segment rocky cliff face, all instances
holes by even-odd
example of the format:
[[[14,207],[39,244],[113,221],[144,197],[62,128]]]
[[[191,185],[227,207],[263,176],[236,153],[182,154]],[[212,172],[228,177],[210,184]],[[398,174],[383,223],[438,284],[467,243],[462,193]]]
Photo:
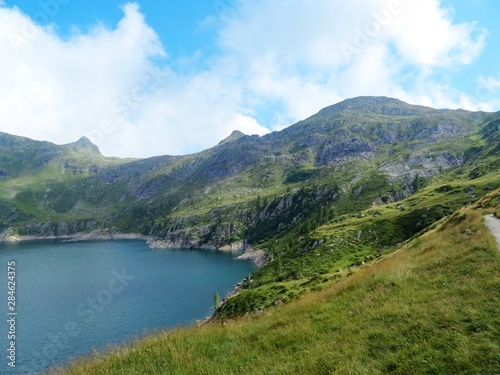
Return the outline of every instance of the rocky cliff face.
[[[24,236],[42,238],[48,238],[67,237],[78,234],[92,232],[97,226],[97,222],[92,219],[87,220],[80,220],[69,222],[62,221],[60,222],[53,222],[49,221],[43,222],[29,222],[19,227],[14,228],[12,227],[4,227],[0,232],[0,239],[10,236]]]

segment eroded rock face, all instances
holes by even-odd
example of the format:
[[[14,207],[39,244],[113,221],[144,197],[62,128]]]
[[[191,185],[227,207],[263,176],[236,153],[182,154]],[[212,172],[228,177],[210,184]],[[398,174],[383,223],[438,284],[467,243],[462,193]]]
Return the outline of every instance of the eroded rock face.
[[[374,147],[367,142],[360,139],[354,138],[350,140],[332,144],[328,144],[324,146],[321,152],[318,156],[318,164],[320,165],[334,163],[332,162],[338,163],[349,158],[362,158],[366,159],[372,156],[375,150]]]
[[[91,218],[86,220],[79,220],[68,223],[64,221],[58,222],[50,222],[50,221],[41,223],[33,222],[27,224],[19,228],[19,235],[26,236],[33,236],[42,238],[45,237],[63,237],[81,233],[89,232],[96,228],[97,222]]]
[[[401,157],[393,161],[385,163],[379,167],[379,171],[386,173],[389,177],[390,181],[400,181],[411,182],[418,176],[425,178],[431,177],[446,170],[462,165],[465,161],[464,156],[456,156],[446,152],[440,154],[428,155],[422,154],[418,153],[411,154],[406,160]]]

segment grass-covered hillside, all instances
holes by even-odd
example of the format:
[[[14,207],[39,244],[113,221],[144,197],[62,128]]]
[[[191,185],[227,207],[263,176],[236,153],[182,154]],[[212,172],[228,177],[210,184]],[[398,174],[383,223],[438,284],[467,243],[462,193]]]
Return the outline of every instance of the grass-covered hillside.
[[[229,317],[263,309],[292,300],[309,291],[321,290],[355,269],[396,250],[407,241],[427,230],[440,220],[450,215],[456,210],[475,201],[480,197],[500,187],[500,159],[498,151],[500,132],[497,119],[486,123],[479,132],[481,139],[480,145],[466,150],[467,159],[463,165],[425,179],[416,178],[420,184],[416,192],[403,199],[395,201],[376,188],[377,181],[374,177],[362,184],[368,188],[358,194],[344,192],[344,197],[313,211],[311,217],[259,244],[267,251],[268,263],[250,276],[239,288],[239,293],[226,301],[217,311],[218,316]]]
[[[216,320],[197,327],[179,328],[142,339],[130,346],[116,349],[108,353],[75,362],[66,369],[52,371],[57,374],[220,374],[367,374],[500,374],[500,318],[498,314],[500,303],[500,252],[494,239],[483,223],[483,214],[498,211],[500,204],[500,191],[496,190],[477,203],[459,210],[437,223],[433,229],[407,242],[394,252],[342,274],[319,291],[308,290],[296,301],[232,320]],[[325,226],[320,232],[336,230]],[[361,227],[364,218],[356,218]]]

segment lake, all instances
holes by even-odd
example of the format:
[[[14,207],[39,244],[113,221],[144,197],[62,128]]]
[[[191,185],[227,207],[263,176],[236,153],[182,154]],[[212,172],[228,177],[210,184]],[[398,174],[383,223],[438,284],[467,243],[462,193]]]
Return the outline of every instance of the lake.
[[[2,323],[0,331],[3,355],[0,365],[0,373],[25,374],[39,371],[55,365],[62,365],[74,357],[89,354],[94,349],[102,350],[108,346],[127,342],[134,338],[159,329],[188,324],[211,315],[215,290],[223,297],[235,284],[250,274],[255,267],[250,261],[234,260],[234,254],[218,251],[178,250],[152,250],[142,241],[134,240],[91,242],[68,242],[47,240],[12,243],[0,243],[0,265],[4,271],[0,283],[0,300]],[[16,336],[16,365],[15,370],[8,366],[9,360],[5,354],[9,352],[8,334],[12,321],[8,323],[8,288],[7,269],[9,261],[15,261],[16,293],[16,312],[14,329]]]

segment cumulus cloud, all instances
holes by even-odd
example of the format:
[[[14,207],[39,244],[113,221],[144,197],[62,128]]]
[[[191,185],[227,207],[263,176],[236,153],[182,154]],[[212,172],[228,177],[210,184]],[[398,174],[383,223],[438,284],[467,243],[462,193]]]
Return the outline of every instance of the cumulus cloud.
[[[132,2],[123,7],[124,17],[112,30],[98,24],[92,30],[62,39],[52,25],[41,27],[16,8],[0,7],[0,52],[0,131],[63,143],[71,142],[86,134],[107,155],[143,157],[160,154],[184,154],[215,145],[235,129],[251,134],[265,134],[311,115],[323,107],[349,97],[363,95],[384,95],[397,97],[410,102],[441,107],[485,107],[494,100],[488,97],[468,96],[436,78],[447,69],[457,69],[474,61],[485,45],[486,31],[474,23],[453,23],[453,9],[442,7],[440,0],[354,0],[349,2],[337,0],[299,0],[292,2],[257,0],[252,2],[238,1],[217,20],[216,54],[205,58],[203,53],[192,57],[192,62],[201,64],[190,73],[175,72],[175,64],[168,57],[168,46],[163,46],[159,36],[147,24],[138,6]],[[477,81],[490,90],[498,88],[498,82],[489,76]]]
[[[497,110],[500,106],[500,77],[490,76],[480,76],[477,80],[477,87],[475,93],[476,101],[472,101],[475,109],[487,111],[493,111]]]
[[[456,68],[470,63],[479,55],[485,44],[486,32],[474,23],[453,24],[452,19],[453,13],[451,9],[443,8],[439,0],[396,0],[390,1],[382,0],[332,1],[328,0],[300,1],[284,4],[273,1],[260,0],[255,3],[244,2],[226,21],[220,33],[220,42],[226,59],[232,59],[232,63],[240,66],[241,80],[245,82],[252,94],[262,100],[279,100],[285,104],[283,109],[291,122],[313,113],[315,109],[336,99],[362,95],[385,95],[399,97],[413,102],[455,107],[459,104],[461,93],[454,92],[445,84],[436,86],[433,75],[443,69]]]
[[[495,90],[500,89],[500,79],[497,78],[492,76],[485,77],[481,75],[478,79],[478,83],[481,87],[491,91]]]
[[[137,4],[131,3],[123,7],[124,17],[113,30],[98,24],[87,33],[74,35],[67,39],[59,38],[53,26],[41,27],[16,8],[0,8],[0,35],[6,35],[0,41],[2,56],[0,63],[0,131],[61,143],[73,142],[82,136],[87,136],[107,155],[143,157],[161,154],[180,154],[197,151],[215,144],[236,128],[248,134],[263,134],[270,132],[249,115],[249,110],[240,105],[241,86],[224,78],[224,72],[218,68],[186,76],[178,75],[167,66],[167,53],[158,36],[147,24]],[[154,65],[153,60],[163,62],[163,66]]]
[[[483,48],[487,31],[479,29],[474,22],[458,24],[452,24],[453,9],[442,7],[439,0],[425,0],[417,1],[407,0],[401,2],[401,14],[395,17],[387,29],[388,37],[394,41],[398,50],[407,62],[423,67],[445,67],[469,64],[476,58]]]
[[[76,35],[66,41],[62,40],[51,27],[40,27],[17,9],[0,9],[0,34],[8,36],[1,39],[0,81],[1,131],[64,143],[73,141],[90,132],[106,119],[117,117],[113,110],[114,102],[142,81],[151,67],[150,58],[154,56],[163,56],[165,53],[155,32],[144,23],[144,18],[134,3],[123,7],[124,17],[113,31],[98,25],[87,34]]]

